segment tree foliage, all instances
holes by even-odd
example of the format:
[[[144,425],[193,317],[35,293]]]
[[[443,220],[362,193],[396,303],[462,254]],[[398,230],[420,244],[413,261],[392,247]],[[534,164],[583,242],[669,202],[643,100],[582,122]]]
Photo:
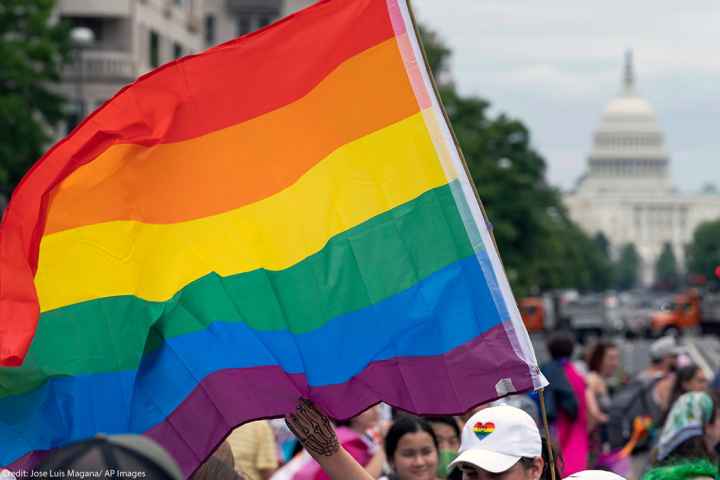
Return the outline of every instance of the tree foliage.
[[[48,86],[59,82],[61,68],[69,50],[68,30],[65,25],[51,22],[51,17],[54,6],[54,0],[1,0],[0,5],[0,191],[9,192],[24,174],[30,165],[39,158],[51,139],[49,129],[64,118],[63,99]]]
[[[563,206],[560,193],[546,182],[546,160],[533,148],[531,133],[521,121],[503,113],[493,116],[489,113],[490,103],[479,97],[461,95],[454,87],[448,71],[450,51],[435,34],[424,28],[421,31],[428,62],[440,84],[439,90],[490,223],[509,278],[517,294],[522,295],[536,291],[555,288],[578,288],[582,290],[601,290],[609,287],[611,282],[611,267],[606,253],[570,220]]]
[[[678,264],[673,250],[671,245],[669,242],[665,242],[661,253],[656,262],[655,268],[656,276],[656,284],[659,288],[667,290],[673,290],[677,289],[680,283],[680,276],[678,268]]]
[[[638,286],[639,272],[641,264],[641,260],[634,244],[628,243],[621,248],[619,256],[615,268],[616,288],[620,290],[628,290]]]
[[[694,232],[692,240],[688,248],[687,257],[687,268],[690,273],[703,276],[711,283],[720,283],[715,273],[720,263],[720,220],[706,222],[699,225]]]

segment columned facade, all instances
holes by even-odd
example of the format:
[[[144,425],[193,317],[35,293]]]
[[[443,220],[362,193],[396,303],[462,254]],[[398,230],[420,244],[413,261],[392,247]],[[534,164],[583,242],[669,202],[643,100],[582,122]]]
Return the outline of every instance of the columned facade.
[[[593,146],[587,160],[587,169],[574,190],[563,196],[571,218],[590,234],[601,232],[608,238],[615,254],[628,242],[635,245],[642,260],[641,281],[649,286],[654,280],[655,263],[665,243],[669,241],[681,266],[684,267],[686,248],[690,242],[695,228],[702,222],[720,218],[720,196],[716,194],[680,194],[673,188],[670,173],[670,157],[664,145],[664,138],[651,105],[637,94],[631,53],[627,53],[621,93],[609,103],[593,136]]]

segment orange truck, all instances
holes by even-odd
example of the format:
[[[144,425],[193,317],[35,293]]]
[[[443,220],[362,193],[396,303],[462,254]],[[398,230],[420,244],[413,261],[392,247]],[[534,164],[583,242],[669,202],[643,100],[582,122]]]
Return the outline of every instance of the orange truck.
[[[544,300],[542,297],[528,297],[520,300],[519,304],[519,308],[523,321],[528,332],[540,332],[544,330],[546,326],[546,310]]]
[[[699,327],[701,319],[701,301],[699,293],[695,290],[689,290],[689,291],[675,295],[672,301],[665,304],[662,308],[651,315],[650,323],[651,335],[658,336],[672,332],[678,332]]]

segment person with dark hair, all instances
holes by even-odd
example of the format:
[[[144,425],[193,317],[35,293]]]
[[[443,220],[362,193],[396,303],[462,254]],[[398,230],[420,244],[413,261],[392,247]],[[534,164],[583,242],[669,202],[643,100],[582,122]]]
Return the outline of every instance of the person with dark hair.
[[[541,480],[546,469],[546,463],[543,457],[542,437],[536,424],[532,417],[522,410],[509,406],[496,406],[481,410],[472,416],[463,428],[460,455],[450,464],[450,469],[457,468],[462,472],[462,480],[483,480],[491,478],[506,480]]]
[[[689,392],[702,392],[707,390],[709,385],[707,377],[701,368],[693,363],[677,369],[675,373],[675,379],[668,404],[672,406],[677,400],[682,395]]]
[[[558,332],[549,337],[547,344],[547,348],[551,358],[556,359],[571,358],[575,348],[575,339],[572,334],[565,332]]]
[[[439,458],[439,462],[437,474],[441,478],[448,478],[448,466],[457,456],[460,445],[460,437],[461,433],[458,421],[453,416],[434,416],[432,417],[425,417],[432,427],[438,442]]]
[[[450,465],[451,478],[459,472],[462,480],[478,480],[492,477],[497,480],[550,480],[550,451],[543,442],[536,423],[525,411],[509,406],[488,407],[476,413],[463,427],[460,454]],[[295,412],[286,416],[287,425],[306,449],[320,464],[332,480],[375,480],[368,472],[340,446],[331,421],[309,401],[301,399]],[[385,453],[396,471],[385,479],[412,480],[436,480],[435,470],[437,463],[437,440],[431,426],[423,418],[407,415],[400,415],[388,432],[385,442]]]
[[[588,418],[586,393],[587,385],[585,378],[577,369],[571,360],[575,345],[574,338],[570,333],[560,332],[551,336],[548,341],[547,347],[552,360],[541,367],[543,373],[550,383],[550,387],[546,391],[547,411],[549,419],[554,425],[560,449],[564,459],[564,469],[563,474],[567,475],[587,469],[589,449]]]
[[[574,342],[571,335],[564,333],[555,333],[548,339],[547,348],[552,359],[541,367],[542,372],[549,382],[549,386],[545,391],[545,395],[548,419],[552,424],[556,421],[560,411],[572,419],[577,418],[578,403],[564,371],[564,366],[570,359],[574,350]]]
[[[35,470],[47,476],[57,476],[56,472],[72,470],[76,472],[81,472],[87,476],[97,476],[104,478],[107,471],[114,471],[119,476],[143,473],[144,478],[156,480],[180,480],[184,478],[178,466],[170,455],[159,445],[148,437],[137,435],[115,435],[107,436],[99,435],[95,438],[75,443],[52,451]]]
[[[287,415],[285,419],[288,427],[299,440],[309,455],[316,460],[331,480],[374,480],[374,476],[369,473],[341,445],[331,420],[309,401],[305,399],[300,399],[296,411]],[[392,477],[402,480],[436,480],[437,456],[437,441],[431,426],[421,418],[402,414],[395,421],[388,431],[385,442],[384,451],[395,471]]]
[[[654,382],[653,391],[654,401],[662,412],[667,412],[671,406],[670,399],[678,363],[678,358],[682,350],[678,345],[676,339],[670,335],[659,339],[652,343],[650,349],[650,358],[651,362],[650,366],[638,374],[638,380],[649,382]]]
[[[224,440],[215,451],[196,471],[191,477],[191,480],[245,480],[237,471],[236,473],[233,452],[227,440]]]
[[[607,380],[615,375],[620,365],[620,352],[616,345],[611,342],[600,340],[590,349],[588,357],[588,367],[586,399],[588,409],[589,425],[588,425],[591,447],[591,458],[594,466],[608,467],[605,453],[608,434],[605,426],[609,420],[611,401]]]
[[[690,392],[681,395],[673,405],[662,430],[658,444],[654,452],[654,464],[659,465],[672,464],[682,460],[706,460],[717,463],[716,447],[720,441],[720,417],[718,413],[719,404],[718,399],[705,392]]]
[[[419,417],[407,414],[401,414],[395,420],[386,435],[384,445],[386,458],[393,472],[385,478],[389,480],[437,480],[437,474],[439,454],[438,443],[435,433],[430,423]]]

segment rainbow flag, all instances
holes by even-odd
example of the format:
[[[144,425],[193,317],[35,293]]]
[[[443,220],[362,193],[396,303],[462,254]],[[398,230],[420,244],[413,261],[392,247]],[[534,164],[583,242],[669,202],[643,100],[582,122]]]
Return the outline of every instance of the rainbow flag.
[[[405,0],[326,0],[260,31],[159,68],[126,87],[53,148],[32,169],[17,188],[4,217],[0,247],[0,352],[7,367],[0,370],[0,465],[21,468],[32,464],[43,452],[98,433],[145,432],[166,447],[189,475],[234,426],[253,419],[280,416],[293,409],[299,396],[309,397],[332,416],[345,419],[380,401],[418,413],[454,414],[509,393],[539,388],[543,380],[496,251],[428,75]]]

